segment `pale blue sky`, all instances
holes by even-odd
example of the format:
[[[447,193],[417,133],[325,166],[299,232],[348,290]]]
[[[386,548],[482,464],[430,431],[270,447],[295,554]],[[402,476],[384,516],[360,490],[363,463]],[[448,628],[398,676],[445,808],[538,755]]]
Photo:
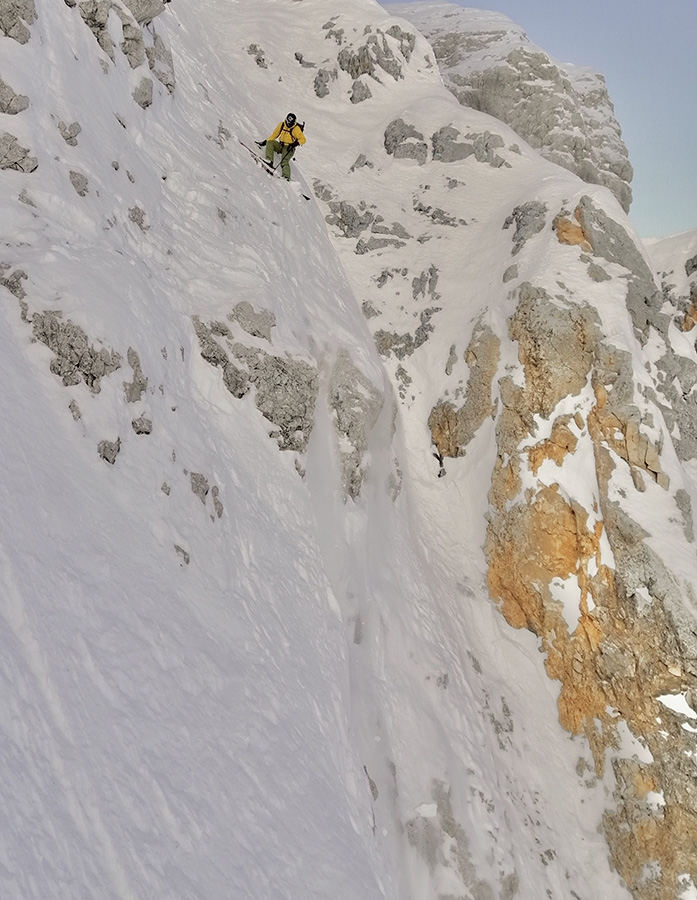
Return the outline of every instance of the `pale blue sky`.
[[[525,30],[530,39],[558,61],[593,67],[605,77],[635,172],[630,218],[642,237],[662,236],[697,228],[697,0],[587,0],[567,4],[556,0],[493,0],[489,3],[462,2],[458,5],[493,10],[506,14]]]

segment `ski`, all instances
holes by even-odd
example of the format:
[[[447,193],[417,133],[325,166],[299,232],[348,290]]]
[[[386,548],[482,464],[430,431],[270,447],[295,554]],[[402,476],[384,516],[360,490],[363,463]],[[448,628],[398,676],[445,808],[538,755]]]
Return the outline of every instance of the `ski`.
[[[268,160],[261,156],[254,150],[241,140],[238,142],[248,151],[259,166],[272,177],[278,178],[282,178],[275,168]],[[309,201],[311,199],[309,195],[301,192],[300,196],[304,199]]]

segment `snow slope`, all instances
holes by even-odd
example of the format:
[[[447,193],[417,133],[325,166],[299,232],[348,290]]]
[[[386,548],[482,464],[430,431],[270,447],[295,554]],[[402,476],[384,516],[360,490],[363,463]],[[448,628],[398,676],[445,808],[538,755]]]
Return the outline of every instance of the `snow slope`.
[[[3,78],[31,104],[1,123],[39,162],[35,172],[0,171],[3,276],[2,415],[5,430],[0,551],[3,584],[0,857],[1,896],[19,900],[54,898],[397,898],[628,897],[598,829],[615,787],[612,769],[596,777],[588,741],[563,731],[557,720],[558,683],[546,679],[535,634],[511,630],[489,599],[484,554],[494,423],[484,422],[462,464],[436,461],[426,420],[435,400],[464,390],[468,369],[463,353],[478,319],[505,335],[514,287],[534,274],[548,290],[587,290],[586,272],[569,247],[554,257],[546,232],[511,259],[512,228],[501,227],[515,206],[534,197],[554,211],[586,192],[621,219],[615,200],[542,159],[503,124],[458,104],[442,85],[429,44],[416,33],[413,48],[391,28],[414,32],[370,0],[173,4],[144,33],[172,48],[177,84],[172,94],[155,80],[153,105],[143,110],[131,97],[148,71],[119,52],[127,6],[116,0],[106,23],[116,49],[113,64],[71,5],[39,0],[26,45],[3,36]],[[270,357],[314,371],[319,391],[311,425],[288,450],[278,450],[278,428],[258,409],[261,381],[239,398],[226,389],[222,367],[205,360],[195,322],[243,367]],[[96,380],[63,385],[42,328],[70,321],[84,330],[90,346],[119,354],[121,368]],[[385,153],[385,130],[399,116],[425,136],[453,126],[476,148],[461,161],[422,168],[413,157]],[[290,107],[308,124],[291,185],[267,177],[238,142],[266,136]],[[355,77],[334,64],[341,49],[362,43],[368,25],[401,71],[361,75],[373,97],[352,104]],[[383,405],[361,445],[357,497],[345,494],[346,459],[354,459],[341,415],[380,393]],[[607,325],[642,361],[615,281],[593,295]],[[380,335],[415,335],[420,324],[427,338],[413,354],[377,353]],[[269,339],[230,315],[244,301],[274,317]],[[63,139],[57,122],[80,122],[76,146]],[[353,394],[339,378],[347,355],[355,368]],[[111,466],[97,451],[104,440],[119,448]],[[569,490],[593,493],[582,473],[569,480]],[[326,69],[329,95],[319,96],[315,78]],[[645,751],[628,736],[626,756]],[[509,347],[500,368],[517,365]]]

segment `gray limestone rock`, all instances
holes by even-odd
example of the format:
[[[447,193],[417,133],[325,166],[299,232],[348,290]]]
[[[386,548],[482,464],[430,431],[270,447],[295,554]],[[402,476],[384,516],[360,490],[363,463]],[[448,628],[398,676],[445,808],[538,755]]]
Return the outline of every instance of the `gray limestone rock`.
[[[665,635],[666,642],[670,639],[678,641],[681,658],[688,663],[693,673],[697,673],[697,634],[694,627],[694,619],[682,598],[679,587],[658,555],[646,543],[647,534],[615,503],[609,503],[602,509],[616,562],[615,578],[618,594],[635,616],[645,619],[666,617],[669,627],[662,623],[657,632]],[[646,604],[643,596],[650,596],[657,604]]]
[[[114,443],[106,440],[101,441],[98,446],[98,452],[100,457],[113,466],[120,451],[120,437]]]
[[[132,421],[132,428],[137,435],[147,435],[152,433],[152,421],[145,417],[138,417]]]
[[[250,380],[249,376],[244,370],[240,369],[228,360],[223,364],[223,382],[227,390],[235,397],[239,399],[245,395],[248,391],[250,386]]]
[[[432,143],[433,159],[440,162],[451,163],[466,158],[475,153],[474,144],[457,141],[461,133],[457,129],[452,126],[445,126],[433,134],[431,139]]]
[[[243,357],[250,367],[249,381],[255,386],[255,404],[265,418],[278,428],[273,434],[281,450],[305,451],[314,422],[314,411],[319,388],[317,371],[304,361],[278,357],[257,351],[247,355],[242,347]]]
[[[422,345],[427,341],[434,328],[431,322],[432,316],[441,309],[437,308],[427,308],[420,313],[420,323],[413,335],[409,332],[400,334],[393,332],[388,332],[382,329],[375,332],[374,338],[379,354],[388,357],[391,352],[399,361],[411,355]]]
[[[400,42],[400,52],[408,62],[415,48],[416,38],[413,33],[405,31],[395,24],[386,30],[386,34],[394,38]]]
[[[335,16],[323,25],[322,29],[326,31],[325,39],[334,38],[337,44],[341,45],[343,43],[344,35],[344,28],[335,29],[335,23],[338,16]]]
[[[648,338],[649,327],[653,325],[663,336],[667,335],[670,318],[661,312],[664,298],[655,283],[653,274],[640,251],[625,229],[602,210],[596,207],[588,196],[583,196],[579,202],[576,213],[584,233],[592,247],[594,254],[623,267],[628,270],[626,303],[638,338],[644,344]]]
[[[261,68],[268,68],[263,49],[257,44],[250,44],[247,49],[247,53],[255,58],[256,64]]]
[[[191,472],[190,475],[190,484],[192,492],[199,498],[204,505],[210,489],[208,481],[203,474]]]
[[[232,363],[228,354],[215,339],[215,335],[231,338],[232,334],[227,326],[221,323],[215,323],[211,326],[206,325],[195,315],[192,320],[197,337],[200,345],[202,358],[214,366],[222,369],[224,386],[234,396],[239,399],[246,394],[250,386],[250,379],[248,373]]]
[[[23,111],[29,107],[29,98],[24,95],[18,94],[4,81],[0,78],[0,114],[14,115]]]
[[[122,22],[123,40],[119,47],[128,60],[130,67],[134,69],[145,63],[146,55],[145,44],[142,31],[138,25],[131,20],[117,7],[116,10]]]
[[[366,43],[354,50],[346,46],[338,53],[337,60],[340,68],[348,74],[354,81],[362,75],[369,75],[377,79],[377,68],[381,69],[396,80],[402,78],[402,67],[388,41],[385,33],[378,29],[375,34],[370,34],[367,38]],[[407,60],[415,43],[415,36],[402,31],[396,26],[387,33],[392,37],[400,41],[400,51]]]
[[[468,224],[465,220],[454,217],[441,208],[423,204],[420,200],[414,200],[413,206],[414,210],[430,219],[434,224],[455,227]]]
[[[224,511],[224,507],[222,502],[219,497],[220,492],[218,486],[213,485],[211,489],[211,495],[213,503],[214,508],[217,518],[222,518]]]
[[[133,92],[132,96],[135,101],[141,108],[146,109],[153,103],[153,83],[151,78],[143,77]]]
[[[135,224],[145,233],[149,228],[149,224],[147,222],[147,216],[145,210],[136,205],[136,206],[129,208],[128,213],[129,219]]]
[[[389,44],[384,34],[378,29],[376,34],[371,34],[367,39],[367,44],[370,53],[379,67],[393,78],[395,81],[403,77],[402,72],[402,65],[397,59]]]
[[[140,26],[146,24],[166,9],[165,0],[122,0],[129,9]]]
[[[423,140],[423,134],[417,131],[415,127],[405,122],[401,117],[392,121],[386,128],[384,138],[384,143],[386,151],[390,154],[394,151],[395,147],[402,143],[406,140],[412,138],[419,140]]]
[[[391,246],[399,249],[405,246],[405,243],[395,238],[380,238],[372,236],[366,241],[360,239],[357,243],[355,250],[356,255],[361,255],[376,250],[380,250]]]
[[[390,123],[385,130],[384,139],[384,146],[387,153],[397,158],[405,158],[415,159],[420,165],[424,165],[428,156],[428,148],[423,135],[412,126],[405,122],[401,117]]]
[[[652,390],[647,393],[658,405],[669,428],[674,433],[677,425],[677,435],[672,439],[678,457],[684,461],[697,458],[697,398],[693,392],[697,382],[697,365],[691,359],[677,355],[669,351],[656,362],[657,375],[656,384],[657,394]]]
[[[689,494],[685,489],[681,488],[676,491],[675,497],[676,503],[682,515],[684,532],[687,539],[690,543],[694,543],[694,524],[691,499]]]
[[[374,71],[374,61],[367,45],[361,47],[355,52],[347,48],[342,49],[337,57],[339,67],[348,74],[352,79],[356,80],[362,75],[367,74],[371,75]]]
[[[479,162],[488,164],[494,168],[509,167],[511,166],[495,151],[504,147],[505,143],[503,139],[500,135],[485,131],[486,132],[467,134],[465,137],[472,142],[475,159]]]
[[[316,68],[316,64],[305,60],[303,53],[299,52],[295,52],[294,57],[303,68]]]
[[[317,371],[305,361],[274,356],[258,349],[231,342],[228,327],[214,323],[212,327],[202,322],[199,317],[193,317],[193,325],[200,343],[202,357],[223,371],[223,383],[234,396],[240,398],[253,386],[256,406],[265,418],[278,428],[271,436],[275,438],[280,449],[304,451],[314,423],[314,411],[319,388]],[[216,334],[228,342],[226,351],[216,339]],[[231,357],[235,358],[240,366],[233,365]]]
[[[79,5],[79,12],[84,22],[92,32],[99,45],[107,54],[114,63],[115,57],[113,42],[109,33],[107,25],[110,8],[109,0],[84,0]]]
[[[36,17],[35,0],[0,0],[0,32],[22,44],[28,43],[30,36],[30,29],[26,26],[33,23]]]
[[[172,53],[166,45],[163,39],[156,32],[153,37],[153,45],[146,47],[146,53],[150,69],[155,76],[165,87],[170,94],[174,92],[176,83]]]
[[[528,239],[542,231],[546,225],[547,208],[545,204],[539,201],[530,201],[515,208],[510,216],[505,220],[503,228],[507,229],[515,222],[516,228],[513,238],[513,246],[512,255],[519,253]]]
[[[103,347],[99,350],[89,344],[89,340],[85,332],[77,325],[70,320],[63,322],[59,314],[52,311],[41,313],[34,313],[31,319],[34,338],[43,343],[55,354],[50,365],[51,372],[61,378],[65,386],[76,385],[83,380],[93,393],[101,391],[100,380],[120,368],[121,358],[118,354]]]
[[[440,296],[436,290],[439,277],[439,270],[435,265],[431,265],[427,271],[422,271],[420,275],[412,280],[412,295],[415,300],[428,296],[434,301],[438,300]]]
[[[184,565],[189,565],[191,560],[190,553],[184,548],[177,544],[173,544],[174,548],[176,552],[181,558]]]
[[[403,239],[410,239],[411,235],[406,230],[399,222],[394,222],[389,225],[384,224],[384,217],[377,215],[371,227],[371,232],[375,234],[390,235]]]
[[[396,146],[393,151],[393,154],[396,159],[413,159],[417,161],[419,165],[424,165],[427,159],[428,153],[428,148],[426,143],[406,142]]]
[[[518,278],[519,276],[519,271],[518,266],[514,264],[508,267],[505,271],[503,275],[503,283],[507,283]]]
[[[452,802],[450,786],[434,779],[431,789],[437,815],[428,818],[418,815],[406,821],[404,829],[407,839],[432,873],[437,871],[440,878],[447,878],[453,890],[449,893],[441,895],[442,900],[453,900],[467,897],[473,900],[511,900],[518,892],[518,880],[515,873],[501,874],[501,884],[490,883],[481,877],[473,857],[468,834],[458,818]]]
[[[81,132],[81,126],[77,121],[67,124],[62,121],[59,121],[57,127],[66,143],[71,146],[76,146],[78,142],[77,137]]]
[[[688,277],[690,277],[697,269],[697,255],[686,261],[685,266],[685,270]]]
[[[371,98],[372,94],[367,84],[362,79],[358,79],[353,82],[350,98],[351,104],[356,104]]]
[[[147,389],[148,383],[148,379],[144,376],[138,354],[132,347],[129,347],[127,353],[127,360],[133,371],[133,382],[123,382],[123,386],[127,402],[131,403],[138,402]]]
[[[320,98],[326,97],[329,93],[329,88],[330,82],[337,79],[337,73],[336,69],[331,70],[323,68],[320,68],[314,80],[314,88],[316,95]]]
[[[360,154],[356,160],[350,168],[349,172],[353,172],[363,167],[374,168],[373,163],[368,160],[365,154]]]
[[[73,187],[79,196],[85,197],[88,192],[88,179],[84,174],[74,171],[70,171],[69,176],[70,181]]]
[[[7,169],[30,173],[36,170],[38,166],[38,159],[29,155],[30,151],[26,148],[22,147],[15,136],[6,132],[0,134],[0,170]]]
[[[586,384],[593,360],[593,353],[597,343],[598,316],[590,307],[565,307],[557,306],[545,290],[525,282],[520,286],[518,308],[509,321],[509,336],[519,344],[518,354],[520,359],[525,361],[526,388],[530,396],[530,402],[536,413],[548,419],[558,402],[565,396],[579,394]],[[624,384],[613,372],[615,382],[612,394],[614,400],[625,401]],[[499,446],[507,447],[509,438],[515,440],[517,435],[498,436]],[[512,407],[517,408],[521,405],[514,399]],[[631,378],[626,388],[631,392]],[[516,428],[519,423],[513,418]],[[531,425],[531,434],[536,426]]]
[[[590,278],[597,283],[601,283],[605,281],[611,280],[611,276],[600,266],[595,263],[590,262],[588,266],[588,273]]]
[[[431,411],[428,422],[433,442],[441,457],[458,457],[465,454],[466,448],[484,421],[494,413],[496,407],[492,397],[492,387],[500,357],[500,341],[488,326],[478,321],[464,356],[470,370],[464,404],[458,409],[449,401],[441,399]],[[454,354],[454,346],[451,350],[451,359]]]
[[[452,375],[453,369],[458,360],[456,349],[456,345],[454,343],[450,348],[447,363],[446,361],[445,371],[448,376]]]
[[[370,434],[378,419],[384,403],[384,396],[355,366],[346,350],[342,349],[338,352],[328,383],[328,403],[334,417],[335,425],[339,438],[339,450],[342,466],[342,482],[346,496],[354,499],[359,495],[366,470],[365,458]]]
[[[586,182],[601,184],[611,189],[627,212],[631,201],[632,167],[603,77],[587,69],[556,63],[534,45],[523,31],[512,22],[498,30],[482,31],[476,21],[475,11],[442,4],[442,15],[427,14],[422,4],[414,4],[401,10],[431,41],[445,84],[461,104],[487,113],[505,122],[544,156],[579,175]]]
[[[271,330],[276,324],[275,314],[268,310],[261,310],[257,313],[248,301],[241,301],[234,308],[232,312],[228,317],[231,320],[237,321],[242,328],[250,335],[261,338],[267,341],[271,342]]]
[[[27,279],[27,273],[20,269],[16,269],[11,272],[9,276],[4,276],[4,271],[8,271],[10,267],[0,263],[0,285],[4,286],[9,292],[19,300],[23,301],[26,296],[26,292],[22,285],[22,281]]]
[[[329,201],[329,207],[332,213],[324,218],[326,222],[337,227],[345,237],[350,238],[359,237],[373,222],[376,216],[369,210],[365,210],[362,214],[354,207],[346,201]]]

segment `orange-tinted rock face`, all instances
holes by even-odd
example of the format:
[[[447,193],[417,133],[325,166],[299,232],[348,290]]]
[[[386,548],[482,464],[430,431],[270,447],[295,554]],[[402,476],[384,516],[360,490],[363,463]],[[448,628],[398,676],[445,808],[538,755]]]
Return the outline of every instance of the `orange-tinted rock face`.
[[[661,467],[661,442],[650,438],[652,421],[634,405],[634,383],[629,355],[603,343],[594,315],[577,306],[564,309],[540,291],[523,285],[517,310],[510,321],[510,336],[517,341],[525,378],[522,387],[507,377],[499,382],[501,405],[497,423],[498,456],[492,479],[486,548],[490,594],[512,627],[527,628],[539,637],[547,674],[561,683],[558,703],[560,723],[573,734],[584,734],[589,740],[598,774],[602,774],[609,749],[617,784],[614,808],[606,813],[604,823],[613,864],[640,900],[676,900],[681,891],[679,877],[688,872],[697,883],[697,796],[689,735],[655,698],[695,685],[695,660],[690,658],[670,603],[682,603],[674,580],[646,544],[646,533],[616,504],[611,482],[617,467],[627,466],[637,490],[645,488],[644,476],[666,489],[669,482]],[[584,508],[563,488],[565,468],[582,441],[595,462],[595,499],[590,509]],[[620,726],[643,744],[642,762],[612,753],[620,744]],[[555,414],[558,403],[568,397],[578,397],[575,413]],[[541,419],[552,423],[547,438],[534,440]]]
[[[688,332],[692,330],[697,323],[697,298],[693,297],[690,301],[688,308],[685,313],[684,319],[682,323],[682,328],[683,332]]]
[[[575,211],[573,220],[563,214],[558,215],[554,220],[553,225],[560,243],[574,246],[577,245],[586,252],[591,252],[591,246],[588,235],[585,232],[579,220],[577,213]]]

